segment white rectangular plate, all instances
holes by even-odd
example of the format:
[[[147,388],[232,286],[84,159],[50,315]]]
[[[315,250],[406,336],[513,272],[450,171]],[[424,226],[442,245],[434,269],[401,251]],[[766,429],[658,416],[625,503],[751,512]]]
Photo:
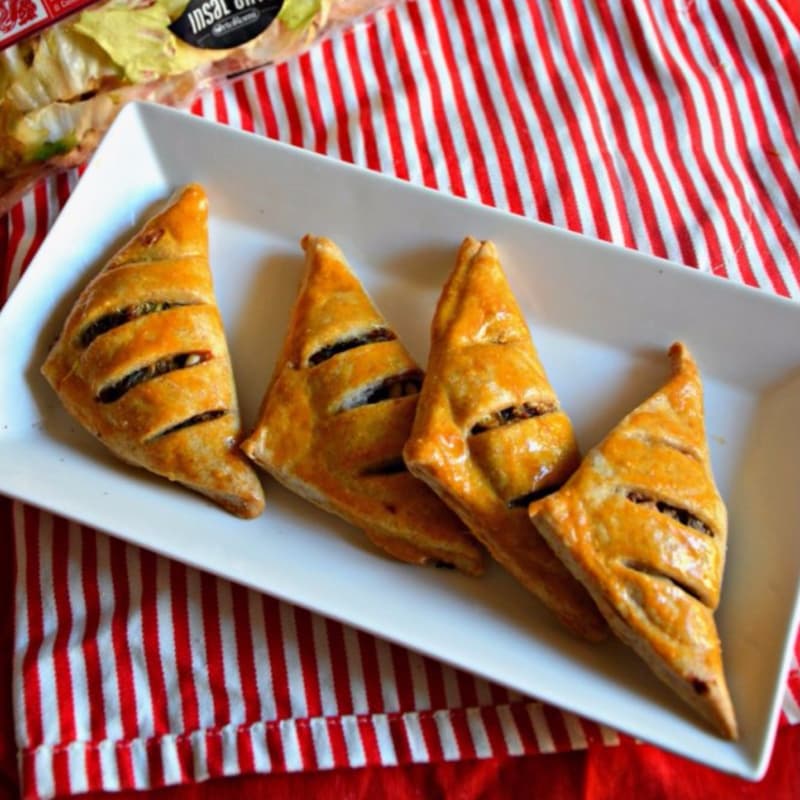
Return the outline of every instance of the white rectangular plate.
[[[796,418],[800,403],[800,305],[691,270],[417,187],[163,108],[141,105],[123,110],[0,317],[0,490],[203,569],[329,615],[722,770],[756,779],[764,773],[771,751],[798,617],[800,574],[800,426]],[[523,590],[495,566],[481,579],[395,563],[374,550],[359,532],[295,497],[265,477],[268,510],[254,522],[235,519],[194,494],[119,462],[68,418],[38,369],[78,290],[153,207],[176,187],[197,180],[209,191],[212,268],[232,350],[245,426],[251,426],[281,343],[303,263],[298,241],[308,231],[337,240],[382,311],[420,363],[425,364],[429,323],[439,292],[463,235],[494,239],[552,381],[574,422],[584,451],[667,377],[667,346],[679,337],[689,344],[704,372],[708,428],[715,474],[731,515],[728,560],[718,620],[729,681],[742,735],[738,743],[722,741],[652,675],[639,659],[614,640],[596,647],[571,638]]]

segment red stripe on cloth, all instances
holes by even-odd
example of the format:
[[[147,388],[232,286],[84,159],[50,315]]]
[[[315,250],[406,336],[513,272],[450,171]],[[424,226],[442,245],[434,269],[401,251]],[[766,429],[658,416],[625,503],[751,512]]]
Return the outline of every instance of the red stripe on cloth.
[[[719,102],[713,91],[706,69],[699,63],[688,41],[689,34],[667,3],[666,14],[673,36],[684,59],[693,74],[704,98],[706,110],[710,117],[714,134],[715,150],[723,172],[728,190],[732,189],[746,215],[743,220],[730,203],[726,217],[726,224],[733,236],[740,226],[746,225],[750,231],[762,263],[770,261],[769,249],[760,226],[749,212],[750,201],[746,194],[737,166],[732,161],[725,141],[724,130],[732,130],[735,137],[741,141],[743,133],[737,119],[732,126],[728,121],[734,115],[726,114],[724,120],[719,109]],[[783,295],[789,294],[779,272],[773,268],[766,272],[775,291]],[[741,265],[744,269],[743,275],[746,281],[755,285],[760,283],[752,271],[749,260],[742,251]],[[774,224],[774,212],[766,208],[766,216]],[[747,144],[739,155],[747,156]],[[702,25],[695,25],[699,32],[706,23],[704,19]]]
[[[52,773],[54,788],[54,794],[57,796],[67,795],[71,793],[71,786],[69,764],[69,755],[67,749],[57,749],[53,752],[52,759]]]
[[[24,209],[22,203],[17,203],[5,217],[7,225],[7,236],[8,246],[6,262],[7,266],[4,273],[3,288],[3,302],[10,295],[16,280],[12,270],[13,262],[18,252],[20,243],[25,230],[25,222]]]
[[[327,132],[324,115],[321,108],[317,84],[317,77],[313,69],[310,54],[306,53],[299,57],[298,62],[303,82],[304,100],[308,111],[313,133],[313,149],[319,153],[327,153]]]
[[[225,669],[220,624],[218,593],[218,579],[203,571],[200,575],[200,589],[208,682],[212,699],[214,725],[219,726],[225,725],[230,717],[230,707],[229,698],[226,690]]]
[[[569,94],[562,71],[554,56],[552,37],[545,24],[541,9],[537,6],[531,6],[530,11],[533,21],[533,30],[538,48],[548,75],[554,97],[566,125],[572,147],[572,154],[577,161],[589,202],[596,236],[607,241],[612,239],[603,193],[601,191],[591,163],[591,156],[581,130],[577,111],[569,100]],[[563,46],[563,40],[558,46]]]
[[[602,89],[602,99],[615,123],[613,130],[613,142],[604,139],[596,107],[592,107],[592,125],[603,153],[608,172],[612,177],[618,204],[626,224],[625,234],[627,245],[636,246],[637,238],[630,227],[626,211],[625,192],[620,184],[618,172],[613,163],[612,153],[623,161],[632,181],[632,186],[645,223],[643,232],[648,238],[649,249],[652,254],[665,257],[669,254],[659,227],[659,217],[639,159],[634,155],[632,142],[628,134],[626,111],[632,109],[638,126],[647,126],[646,115],[637,103],[641,104],[641,98],[637,98],[632,105],[623,110],[616,98],[604,61],[604,54],[600,52],[589,17],[594,11],[584,6],[578,6],[575,10],[583,44],[590,59]],[[682,254],[684,261],[694,262],[694,249],[690,245]],[[577,60],[574,49],[570,46],[570,54]],[[684,236],[681,245],[686,245],[688,238]],[[586,91],[585,83],[582,79],[582,93]],[[652,164],[648,161],[647,167],[651,170]]]
[[[279,724],[278,723],[265,725],[265,734],[267,747],[271,760],[272,772],[286,772],[286,763],[282,739],[280,733],[280,729]]]
[[[428,44],[426,28],[429,22],[423,20],[416,4],[411,4],[406,8],[414,37],[414,44],[423,67],[433,103],[433,114],[441,147],[437,148],[437,155],[444,156],[451,193],[466,197],[467,191],[450,121],[453,109],[450,102],[446,102],[438,70],[434,63]],[[441,27],[445,22],[437,18],[435,21],[441,37]],[[424,137],[424,114],[418,119]],[[481,195],[485,202],[492,203],[491,191],[488,196]],[[479,195],[483,190],[486,184],[486,180],[479,189]],[[453,60],[452,46],[449,52],[451,60]]]
[[[40,582],[40,569],[39,512],[35,508],[25,505],[23,509],[23,520],[25,544],[25,578],[28,643],[22,659],[22,677],[21,684],[24,696],[25,744],[35,746],[43,742],[42,697],[41,677],[39,671],[39,658],[44,631],[43,604]]]
[[[732,60],[736,67],[739,83],[746,91],[752,123],[757,131],[765,163],[769,168],[785,201],[782,210],[794,217],[795,222],[800,224],[800,197],[787,172],[782,159],[777,152],[771,129],[787,118],[774,114],[769,121],[756,88],[754,76],[743,58],[729,19],[720,8],[712,7],[711,11],[717,23],[720,36],[725,45],[725,58]],[[772,213],[772,226],[779,227],[782,246],[789,257],[786,263],[792,270],[796,281],[800,276],[800,265],[797,250],[780,216],[776,211],[771,194],[752,162],[751,144],[741,127],[737,125],[738,145],[742,160],[749,166],[748,175],[757,187],[764,206]],[[800,151],[795,138],[789,141],[787,153],[796,171],[800,164]],[[766,58],[764,54],[764,43],[757,38],[759,32],[755,29],[749,31],[753,48],[760,61]],[[724,79],[730,105],[733,106],[732,87],[725,70],[721,70],[720,75]],[[704,30],[698,30],[707,49],[713,48],[710,38]],[[768,87],[773,87],[774,81],[764,81]],[[749,20],[750,15],[743,11]]]
[[[435,719],[432,713],[421,713],[418,718],[420,728],[428,755],[429,762],[437,762],[443,760],[444,756],[444,752],[438,727]]]
[[[139,555],[141,574],[141,589],[140,610],[143,640],[149,643],[148,647],[142,648],[149,685],[150,711],[153,722],[153,736],[169,732],[170,724],[168,712],[169,697],[167,692],[159,644],[160,639],[159,632],[158,606],[159,592],[156,580],[158,565],[157,555],[141,548]]]
[[[365,757],[365,763],[368,765],[378,765],[382,764],[377,737],[373,722],[373,715],[365,715],[357,717],[357,723],[359,736],[363,749]]]
[[[41,181],[36,186],[33,193],[35,205],[35,223],[34,234],[27,252],[24,259],[21,272],[25,271],[38,250],[48,231],[50,226],[50,217],[48,203],[47,190],[48,186],[47,182]]]
[[[103,787],[103,780],[102,767],[99,748],[94,747],[87,747],[85,751],[84,770],[85,768],[86,784],[87,788],[94,790],[98,790]]]
[[[282,100],[286,113],[286,118],[289,124],[289,139],[290,143],[299,147],[303,146],[303,127],[300,119],[288,64],[284,63],[276,67],[276,74]]]
[[[370,26],[367,32],[369,49],[374,76],[377,81],[381,103],[386,124],[394,174],[401,179],[408,180],[410,176],[404,149],[403,134],[399,125],[395,97],[395,88],[388,73],[381,44],[374,26]],[[405,77],[411,77],[409,73]],[[414,132],[416,134],[416,125]]]
[[[651,93],[655,100],[665,140],[670,143],[672,157],[671,161],[680,184],[686,192],[692,216],[700,226],[708,248],[710,261],[709,265],[716,273],[727,274],[722,247],[715,228],[708,220],[708,213],[700,196],[695,183],[696,178],[685,162],[679,145],[682,141],[675,123],[674,112],[671,106],[671,97],[658,79],[660,65],[655,62],[647,46],[647,39],[638,16],[637,9],[625,4],[622,9],[630,32],[630,42],[638,56],[643,74],[648,84]],[[696,126],[691,132],[692,148],[696,158],[698,136]],[[607,27],[620,24],[613,16],[607,18]]]
[[[264,124],[264,130],[267,137],[275,139],[279,138],[278,126],[272,101],[268,87],[266,83],[265,72],[260,71],[254,74],[253,81],[256,91],[256,96],[261,114]]]
[[[387,718],[388,728],[396,760],[398,764],[408,764],[414,762],[413,753],[409,740],[409,732],[407,728],[405,720],[402,715],[389,715]]]
[[[511,65],[506,53],[502,49],[499,36],[495,35],[493,28],[497,21],[491,2],[484,0],[479,6],[493,62],[518,140],[535,207],[533,212],[538,220],[548,223],[553,223],[553,215],[543,172],[536,156],[536,150],[526,118],[517,93],[517,88],[509,70]],[[514,19],[518,22],[518,14],[514,14]]]
[[[282,626],[280,618],[279,601],[272,597],[264,595],[262,599],[263,614],[265,623],[265,635],[267,644],[269,668],[271,679],[270,683],[274,699],[275,714],[277,719],[291,718],[292,712],[290,691],[284,650]]]
[[[342,768],[350,766],[350,761],[348,751],[347,744],[342,727],[337,720],[326,720],[326,729],[329,737],[333,759],[333,767]]]
[[[27,787],[29,796],[37,792],[37,783],[36,764],[34,751],[28,750],[23,750],[20,759],[19,768],[20,784],[21,787]]]
[[[255,132],[255,127],[253,117],[253,110],[249,100],[245,86],[244,80],[238,79],[232,82],[232,88],[235,96],[240,118],[240,125],[243,130],[250,132]]]
[[[734,95],[734,89],[726,70],[718,70],[718,81],[725,96],[728,110],[723,109],[723,118],[733,118],[739,122],[731,127],[736,143],[736,163],[731,165],[731,170],[736,176],[738,191],[743,207],[748,209],[754,205],[751,196],[757,197],[762,213],[766,216],[785,257],[781,262],[794,265],[796,270],[800,268],[800,261],[798,251],[776,207],[770,191],[752,160],[752,129],[756,127],[763,150],[770,148],[771,140],[760,112],[760,105],[752,90],[748,94],[747,119],[741,117],[742,110]],[[778,268],[771,245],[763,237],[760,225],[750,221],[755,235],[759,237],[762,261],[776,292],[785,296],[789,294],[785,281]],[[783,167],[772,164],[772,173],[787,199],[790,212],[800,222],[800,209],[795,208],[800,198],[791,188]],[[709,34],[707,20],[704,25],[696,24],[698,38],[702,44],[706,57],[713,63],[721,63],[721,57]],[[744,176],[749,180],[746,186],[742,175],[742,164],[746,169]],[[722,58],[732,57],[737,60],[726,50]],[[765,159],[767,165],[780,160]],[[722,25],[726,27],[727,21],[722,18]]]
[[[249,591],[238,584],[231,584],[233,625],[237,652],[237,667],[241,686],[244,722],[254,722],[260,719],[261,711],[261,705],[258,688],[257,672],[251,626],[249,603]]]
[[[293,608],[297,639],[299,657],[300,657],[306,705],[306,716],[311,717],[318,717],[322,715],[322,702],[317,661],[317,654],[314,640],[311,614],[305,609]]]
[[[424,657],[424,664],[427,680],[430,703],[430,708],[434,710],[447,708],[447,699],[442,665],[430,658]]]
[[[73,617],[69,594],[69,534],[67,521],[60,517],[53,517],[53,526],[51,551],[52,588],[55,614],[58,619],[58,625],[53,640],[53,663],[59,723],[59,742],[73,742],[76,738],[75,703],[72,681],[72,673],[69,655],[71,638],[73,627]]]
[[[212,93],[215,115],[217,121],[223,124],[229,124],[230,121],[228,109],[222,89],[217,87]]]
[[[570,68],[570,73],[577,86],[582,103],[583,112],[588,118],[592,139],[588,145],[587,150],[600,157],[605,167],[606,176],[599,176],[592,170],[593,181],[591,187],[598,192],[597,196],[590,194],[594,209],[597,202],[604,207],[614,205],[621,229],[621,240],[617,237],[612,237],[620,243],[630,247],[636,246],[636,238],[632,229],[626,204],[625,193],[614,162],[614,155],[617,149],[616,140],[616,127],[624,129],[624,124],[615,127],[613,140],[607,139],[598,112],[598,104],[589,86],[584,74],[585,68],[576,52],[561,2],[553,2],[553,15],[560,38],[563,53]],[[658,228],[654,225],[652,229],[656,240],[655,251],[663,254],[665,249],[658,233]],[[604,95],[602,99],[602,106],[608,102],[608,97]],[[600,190],[601,181],[605,191]],[[592,166],[587,165],[587,174]],[[636,189],[640,190],[641,186],[637,184]]]
[[[473,675],[460,669],[455,670],[456,679],[459,690],[461,701],[459,706],[463,708],[476,707],[480,704],[478,697],[476,682],[477,678]]]
[[[326,618],[325,624],[327,633],[330,663],[333,682],[333,689],[336,700],[337,711],[338,715],[348,715],[354,713],[350,676],[350,671],[344,639],[344,632],[343,627],[340,623]]]
[[[410,710],[415,709],[416,705],[413,683],[409,659],[410,654],[407,650],[392,643],[389,645],[391,654],[399,705],[399,710]]]
[[[139,736],[136,689],[131,651],[131,642],[128,636],[127,625],[129,615],[131,611],[130,602],[130,591],[128,579],[127,549],[125,544],[114,538],[109,538],[109,556],[114,595],[111,623],[111,634],[117,673],[121,727],[125,738],[132,739]]]
[[[373,170],[379,171],[381,166],[373,120],[373,113],[356,45],[355,35],[349,32],[344,38],[345,50],[356,94],[361,134],[364,147],[366,166]]]
[[[98,637],[101,615],[101,598],[97,580],[98,564],[96,536],[93,531],[86,528],[80,528],[81,556],[80,569],[84,611],[84,636],[81,644],[87,678],[89,721],[91,739],[102,742],[106,737],[106,722],[102,681],[103,670],[98,645]]]
[[[133,763],[133,754],[127,742],[118,742],[114,752],[119,781],[120,788],[136,788],[134,761]]]
[[[541,707],[551,735],[555,748],[556,752],[564,752],[572,749],[570,738],[567,730],[564,716],[564,712],[544,703]]]
[[[591,720],[581,718],[580,723],[585,736],[588,746],[601,745],[603,744],[603,736],[599,725]]]
[[[505,687],[490,681],[488,685],[492,703],[498,705],[506,705],[509,701],[509,690]]]
[[[755,20],[753,9],[746,5],[737,7],[739,27],[743,27],[761,72],[753,71],[744,59],[732,26],[732,18],[736,12],[731,8],[726,15],[714,5],[711,10],[718,25],[720,34],[726,46],[726,53],[734,62],[748,98],[760,134],[767,147],[786,146],[785,152],[795,172],[800,166],[800,148],[798,144],[796,126],[792,125],[793,114],[781,89],[782,82],[775,78],[775,46],[777,42],[779,50],[777,63],[786,70],[795,92],[794,103],[800,105],[800,92],[797,85],[800,80],[800,63],[795,54],[795,49],[785,30],[773,28],[774,39],[767,37],[766,42]],[[778,179],[787,203],[786,209],[800,224],[800,211],[798,207],[798,197],[781,158],[769,159],[770,166]],[[759,83],[768,93],[774,107],[767,110],[756,88],[757,77],[761,79]],[[769,129],[780,131],[782,141],[774,142]],[[772,12],[767,6],[765,15],[769,21],[775,21]]]
[[[149,788],[157,788],[166,785],[162,748],[162,740],[159,738],[153,738],[146,741],[145,747],[146,755],[148,781],[147,782]]]
[[[509,749],[503,728],[498,715],[497,707],[493,706],[486,706],[480,709],[480,716],[483,722],[485,728],[491,751],[491,756],[496,758],[509,755]]]
[[[619,125],[614,131],[621,141],[620,153],[632,175],[637,188],[652,252],[661,256],[658,247],[665,247],[662,237],[658,231],[658,210],[655,205],[662,205],[671,223],[672,230],[680,248],[680,259],[685,265],[698,266],[698,260],[694,243],[683,217],[683,212],[676,196],[672,180],[667,176],[662,157],[656,149],[655,142],[659,135],[652,127],[645,109],[645,100],[633,75],[633,71],[638,66],[621,37],[618,21],[609,11],[608,3],[600,3],[595,10],[602,28],[603,42],[609,49],[618,75],[628,99],[626,110],[633,113],[647,160],[645,166],[633,156],[626,125]],[[582,8],[578,12],[582,31],[596,67],[603,81],[610,85],[609,71],[599,53],[597,42],[588,19],[588,11]],[[655,199],[648,189],[643,173],[643,166],[651,171],[658,185],[659,195]],[[612,110],[621,121],[624,113],[617,103],[609,86],[605,92]]]
[[[24,262],[18,271],[13,269],[15,262],[19,263],[20,255],[20,247],[25,235],[26,222],[24,205],[18,202],[6,216],[10,222],[8,271],[5,274],[3,283],[4,287],[3,293],[4,297],[9,297],[24,269]]]
[[[462,706],[455,709],[450,709],[450,719],[455,737],[456,744],[458,749],[459,757],[464,759],[476,757],[475,745],[468,726],[465,708],[476,708],[476,705],[466,706],[463,702],[463,695],[462,697]]]
[[[175,741],[178,771],[178,780],[181,782],[188,782],[193,779],[194,771],[194,758],[193,743],[190,737],[177,737]]]
[[[13,210],[20,210],[20,204],[17,204],[11,212],[0,216],[0,273],[5,277],[0,285],[0,305],[4,304],[9,294],[8,282],[10,278],[11,268],[11,260],[16,249],[12,249],[10,239],[11,239],[12,217]]]
[[[759,8],[773,35],[765,40],[759,33],[748,4],[738,2],[737,7],[747,28],[749,36],[763,74],[767,77],[766,83],[777,112],[776,116],[784,133],[787,144],[796,145],[796,127],[791,109],[800,103],[800,61],[794,39],[800,31],[800,9],[795,8],[793,19],[798,28],[789,32],[778,17],[774,5],[767,0],[755,0],[755,6]],[[770,53],[774,54],[788,74],[787,88],[793,90],[794,97],[784,98],[778,83],[772,79],[775,67],[770,59]],[[792,6],[793,0],[788,0],[788,6]]]
[[[408,105],[412,136],[421,171],[420,178],[423,184],[431,188],[438,188],[438,182],[429,144],[426,135],[423,116],[415,72],[411,64],[397,14],[392,10],[388,16],[389,33],[405,98]],[[441,137],[449,137],[449,129],[441,124],[442,114],[442,104],[441,91],[436,74],[431,68],[429,56],[427,52],[420,54],[425,72],[425,77],[430,88],[437,128]],[[458,170],[454,147],[451,139],[446,151],[452,155],[446,159],[451,185],[454,179],[460,183],[463,192],[463,185]],[[410,5],[406,9],[412,19],[418,11],[415,5]],[[454,156],[456,162],[455,171],[453,165]]]
[[[557,194],[564,209],[565,223],[570,230],[580,231],[582,227],[575,191],[569,176],[564,150],[560,147],[556,127],[549,112],[528,51],[530,31],[523,27],[515,0],[503,0],[516,60],[519,67],[523,85],[527,93],[527,98],[533,109],[543,133],[544,145],[547,149],[549,176],[557,181],[557,185],[552,194]],[[537,198],[537,208],[543,212],[545,205]],[[550,221],[547,217],[539,217],[545,222]],[[547,186],[543,185],[543,192],[547,192]],[[548,195],[547,204],[551,202]]]
[[[712,138],[715,152],[721,156],[724,146],[716,110],[703,89],[705,103],[698,107],[692,89],[695,84],[690,83],[686,73],[682,70],[674,53],[677,47],[683,59],[687,61],[687,45],[682,31],[676,31],[674,36],[668,41],[652,10],[646,7],[645,11],[650,18],[651,29],[667,72],[683,108],[693,154],[696,161],[697,174],[702,176],[709,192],[709,196],[720,217],[719,228],[726,231],[729,244],[728,250],[744,282],[754,286],[758,284],[748,261],[744,239],[739,226],[734,220],[735,214],[728,199],[727,186],[723,186],[706,148],[701,117],[711,116],[714,123],[712,127]]]
[[[71,192],[69,177],[69,173],[59,173],[56,177],[56,193],[59,210],[65,206]]]
[[[336,119],[337,141],[339,156],[342,160],[352,163],[354,159],[348,131],[348,119],[347,106],[344,101],[341,83],[333,50],[332,40],[328,39],[323,42],[321,46],[325,70],[329,86]]]
[[[510,705],[511,716],[516,727],[520,734],[521,740],[524,744],[525,753],[538,753],[540,750],[538,740],[528,710],[528,704],[525,702],[515,702]]]
[[[236,730],[236,746],[240,770],[242,774],[252,773],[256,770],[256,766],[251,728],[243,726]]]
[[[300,760],[299,768],[303,770],[314,770],[319,768],[319,764],[317,759],[316,750],[310,727],[306,720],[299,720],[294,726],[294,731],[298,745]]]
[[[772,27],[773,37],[762,31],[755,17],[755,9],[741,4],[734,8],[724,10],[713,6],[711,11],[718,26],[719,35],[725,46],[726,56],[732,59],[742,86],[746,91],[751,111],[762,141],[770,148],[781,146],[793,173],[800,165],[800,149],[797,138],[797,129],[792,123],[796,105],[800,104],[800,92],[797,87],[800,76],[800,62],[795,54],[796,45],[780,27]],[[781,183],[781,190],[785,195],[787,186],[793,198],[797,198],[782,159],[771,159],[769,163]],[[800,223],[800,211],[794,202],[785,209]],[[745,59],[739,40],[743,35],[751,50]],[[794,89],[795,98],[787,98],[784,93],[787,82]],[[765,15],[768,21],[775,22],[771,12],[767,7]],[[788,74],[781,79],[775,74],[778,68]],[[760,95],[765,92],[768,96],[771,106]],[[778,141],[773,140],[771,131],[778,133]],[[743,32],[737,37],[733,27]],[[753,69],[752,61],[756,61],[759,69]],[[794,41],[799,36],[795,32]]]
[[[199,707],[196,687],[193,676],[194,663],[189,622],[188,602],[187,567],[171,560],[169,569],[170,583],[170,593],[175,653],[174,665],[177,675],[183,723],[183,732],[189,732],[200,728]]]
[[[487,164],[482,145],[482,138],[477,130],[461,77],[461,69],[460,58],[456,56],[456,47],[451,38],[452,20],[446,18],[443,7],[438,3],[434,3],[432,7],[434,20],[453,90],[453,98],[455,102],[455,110],[458,115],[465,133],[465,138],[473,166],[478,195],[481,202],[488,205],[496,205],[492,189]],[[462,52],[460,45],[457,51]],[[424,46],[420,41],[420,47]]]
[[[361,658],[362,670],[367,706],[370,711],[377,713],[385,711],[380,678],[380,671],[375,638],[368,634],[358,631],[357,636]]]
[[[214,777],[222,775],[224,771],[223,751],[221,737],[217,731],[207,731],[204,736],[205,752],[205,762],[203,766],[210,777]]]
[[[524,209],[516,175],[511,160],[511,156],[496,106],[493,100],[493,93],[488,84],[484,67],[481,61],[479,48],[468,45],[477,39],[481,41],[488,41],[491,51],[497,51],[497,37],[491,14],[486,20],[485,7],[481,9],[487,29],[478,37],[472,27],[467,4],[459,4],[457,18],[460,30],[464,41],[467,45],[465,49],[469,66],[477,92],[479,103],[485,114],[490,134],[498,160],[506,197],[506,207],[513,213],[522,214]]]

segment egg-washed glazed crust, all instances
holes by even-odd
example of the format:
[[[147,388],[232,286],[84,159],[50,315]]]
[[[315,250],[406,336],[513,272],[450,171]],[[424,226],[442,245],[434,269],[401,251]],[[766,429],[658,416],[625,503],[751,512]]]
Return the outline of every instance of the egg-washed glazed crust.
[[[665,385],[628,415],[584,459],[578,470],[560,491],[530,506],[531,518],[559,556],[590,591],[613,631],[645,660],[652,670],[692,707],[711,721],[725,738],[737,738],[737,725],[723,670],[722,650],[714,618],[720,595],[727,539],[727,513],[713,478],[705,430],[703,392],[699,371],[686,346],[678,341],[669,350],[673,373]]]
[[[305,273],[292,311],[281,355],[262,403],[258,424],[242,445],[245,454],[294,492],[362,529],[369,539],[395,558],[411,563],[453,566],[470,575],[482,574],[485,555],[460,521],[423,482],[413,477],[402,462],[402,449],[412,425],[423,373],[373,303],[336,244],[327,238],[308,235],[301,241],[306,255]]]
[[[256,472],[238,449],[241,430],[234,379],[223,325],[215,297],[208,255],[208,201],[202,186],[193,183],[181,189],[119,250],[81,292],[41,370],[69,413],[120,458],[203,494],[231,513],[247,519],[257,516],[264,509],[264,493]]]
[[[604,639],[608,628],[588,593],[558,559],[530,521],[526,508],[533,499],[558,488],[580,463],[573,427],[546,375],[527,326],[501,266],[494,244],[467,237],[460,247],[455,264],[443,288],[431,326],[430,354],[411,435],[403,451],[410,472],[426,482],[460,517],[491,554],[514,577],[553,612],[570,631],[590,640]]]

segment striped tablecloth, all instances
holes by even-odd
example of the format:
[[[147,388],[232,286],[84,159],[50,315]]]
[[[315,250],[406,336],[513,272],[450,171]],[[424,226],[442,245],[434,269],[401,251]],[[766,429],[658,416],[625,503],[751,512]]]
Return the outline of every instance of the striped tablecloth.
[[[474,200],[796,298],[800,294],[800,34],[777,0],[584,3],[579,0],[421,0],[396,4],[290,62],[243,76],[196,102],[193,113]],[[314,614],[154,555],[31,507],[12,504],[15,561],[14,712],[22,789],[28,797],[48,797],[90,790],[155,787],[230,774],[451,760],[565,750],[619,742],[617,733]],[[0,293],[8,296],[80,177],[74,172],[43,182],[0,221]],[[800,723],[800,670],[793,659],[781,724]]]

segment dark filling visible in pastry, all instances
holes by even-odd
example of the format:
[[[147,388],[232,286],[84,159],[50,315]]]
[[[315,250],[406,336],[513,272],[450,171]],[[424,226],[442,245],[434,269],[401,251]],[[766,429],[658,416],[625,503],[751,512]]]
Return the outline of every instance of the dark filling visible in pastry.
[[[507,505],[509,509],[520,508],[522,507],[527,508],[530,504],[551,494],[557,491],[561,484],[544,487],[514,498],[508,501]]]
[[[634,491],[629,491],[626,495],[627,499],[635,503],[655,508],[659,512],[667,515],[682,524],[709,536],[714,537],[713,531],[703,522],[688,511],[683,509],[672,506],[662,501],[655,500],[640,492]]]
[[[140,317],[153,313],[167,310],[171,308],[190,304],[165,301],[148,301],[134,305],[129,306],[102,316],[83,329],[79,337],[80,347],[88,347],[95,339],[108,331],[125,324]]]
[[[470,435],[477,435],[496,428],[534,417],[554,412],[558,407],[554,404],[535,404],[526,402],[516,406],[511,406],[491,413],[474,424],[470,431]]]
[[[341,408],[342,411],[351,410],[358,407],[385,401],[419,393],[423,379],[423,373],[418,370],[410,370],[400,374],[388,377],[378,383],[365,387],[345,400]]]
[[[102,403],[113,403],[136,386],[172,371],[192,367],[209,360],[213,355],[208,351],[195,351],[166,357],[145,366],[128,374],[118,381],[103,388],[95,398]]]
[[[687,594],[700,602],[701,599],[697,593],[685,584],[677,580],[673,577],[645,563],[632,560],[627,560],[623,562],[624,566],[631,570],[644,574],[668,581]]]
[[[389,475],[402,473],[407,471],[407,467],[402,457],[397,457],[366,468],[362,471],[362,475],[367,476]]]
[[[228,413],[226,409],[216,409],[194,415],[170,427],[159,432],[150,438],[150,441],[157,439],[187,428],[217,419]]]
[[[695,677],[691,679],[691,685],[696,694],[700,695],[704,695],[708,693],[709,689],[709,684],[701,679]]]
[[[393,331],[383,328],[377,328],[355,337],[344,339],[322,348],[311,355],[308,361],[311,366],[315,366],[331,358],[339,353],[377,342],[395,340],[396,336]]]

